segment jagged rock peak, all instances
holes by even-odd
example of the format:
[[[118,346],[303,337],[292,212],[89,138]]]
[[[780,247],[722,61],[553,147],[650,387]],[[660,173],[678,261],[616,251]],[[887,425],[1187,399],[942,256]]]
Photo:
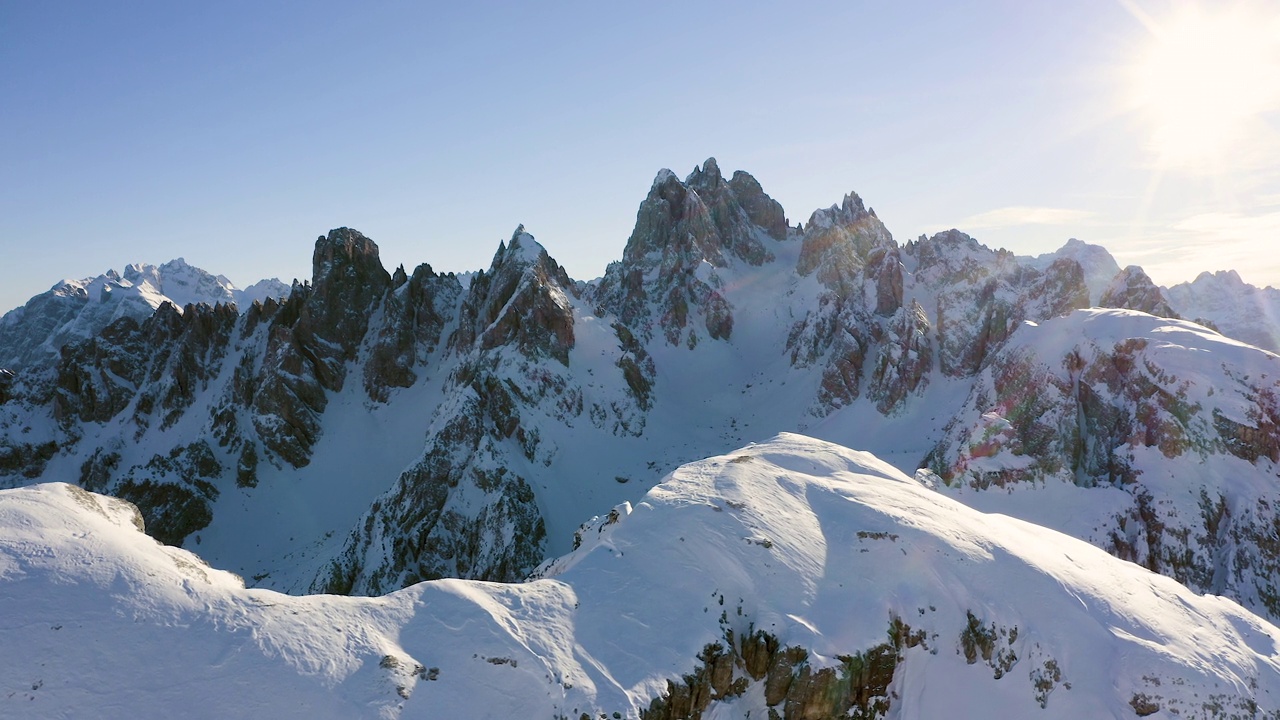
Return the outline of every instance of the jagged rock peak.
[[[499,247],[491,264],[490,273],[496,272],[499,266],[515,262],[524,267],[535,266],[545,258],[550,259],[549,255],[543,246],[535,240],[534,236],[526,231],[524,224],[519,224],[508,242],[504,243],[500,242]]]
[[[796,269],[799,274],[806,276],[816,272],[819,281],[842,297],[851,294],[861,287],[863,274],[878,280],[883,302],[878,303],[880,313],[891,314],[901,306],[902,279],[897,245],[887,229],[874,213],[866,209],[862,200],[855,192],[849,192],[840,204],[815,211],[804,228],[802,248]]]
[[[460,312],[459,325],[448,342],[451,348],[465,353],[478,342],[482,350],[492,349],[513,341],[526,356],[548,355],[568,365],[568,352],[574,344],[572,311],[565,292],[572,293],[573,284],[567,274],[520,224],[508,243],[501,243],[488,270],[477,273],[472,279]]]
[[[724,180],[715,157],[709,157],[700,167],[696,167],[686,178],[685,183],[690,186],[700,189],[713,189],[719,186]]]
[[[807,225],[818,224],[819,227],[827,227],[837,224],[849,224],[857,222],[867,217],[876,217],[874,210],[868,210],[860,196],[854,191],[846,194],[839,205],[832,205],[828,208],[815,210],[811,215]]]
[[[1131,265],[1126,267],[1117,274],[1101,298],[1098,306],[1108,308],[1120,308],[1136,310],[1160,317],[1179,319],[1179,314],[1172,309],[1162,291],[1139,266]]]
[[[378,247],[375,242],[355,229],[341,227],[330,231],[327,236],[318,237],[313,255],[313,284],[320,293],[327,284],[341,276],[374,280],[380,285],[389,284],[391,279],[380,261]]]

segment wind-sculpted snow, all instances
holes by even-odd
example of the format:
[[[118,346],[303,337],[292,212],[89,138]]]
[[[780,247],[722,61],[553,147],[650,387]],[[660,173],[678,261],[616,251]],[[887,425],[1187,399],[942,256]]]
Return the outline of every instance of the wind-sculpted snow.
[[[1175,578],[1196,590],[1231,596],[1269,618],[1280,617],[1280,544],[1274,540],[1280,517],[1280,357],[1231,340],[1198,325],[1121,310],[1087,310],[1037,325],[1025,324],[981,374],[968,399],[932,453],[928,464],[962,499],[984,509],[1009,513],[1083,537],[1119,556]]]
[[[0,492],[0,617],[4,618],[6,652],[0,654],[0,713],[8,717],[207,717],[556,718],[764,717],[1023,718],[1133,717],[1158,713],[1188,717],[1280,717],[1280,630],[1225,599],[1204,595],[1063,535],[1003,516],[985,515],[931,491],[868,454],[794,435],[781,436],[682,467],[642,497],[582,526],[580,548],[542,568],[539,579],[508,585],[458,580],[424,582],[380,598],[296,597],[250,588],[184,550],[161,546],[139,531],[137,513],[125,503],[58,483]]]

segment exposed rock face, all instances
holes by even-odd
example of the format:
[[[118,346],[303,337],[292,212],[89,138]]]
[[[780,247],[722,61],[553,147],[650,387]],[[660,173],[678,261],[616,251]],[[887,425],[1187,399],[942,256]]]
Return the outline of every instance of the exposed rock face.
[[[399,268],[393,283],[394,291],[389,294],[385,307],[385,322],[378,327],[371,342],[370,356],[364,372],[365,389],[371,399],[386,403],[392,388],[407,388],[417,382],[419,372],[440,344],[445,325],[450,321],[462,290],[461,284],[453,274],[437,275],[428,264],[416,267],[411,277],[404,274],[403,268]]]
[[[472,278],[467,296],[462,306],[458,329],[450,341],[450,348],[464,351],[477,343],[482,350],[513,344],[527,357],[552,357],[567,366],[569,350],[574,346],[572,313],[565,294],[572,285],[567,275],[521,225],[506,246],[500,245],[488,273],[480,272]]]
[[[801,252],[796,269],[802,277],[816,272],[818,280],[844,301],[852,294],[863,290],[864,280],[871,280],[870,287],[874,288],[875,310],[879,315],[891,315],[901,306],[903,278],[897,247],[888,231],[873,212],[866,209],[861,198],[851,192],[843,200],[841,205],[814,212],[805,227]]]
[[[1000,347],[1024,320],[1042,321],[1088,305],[1088,293],[1080,265],[1071,259],[1058,259],[1042,272],[1018,264],[1012,254],[1004,250],[992,251],[965,234],[952,230],[926,239],[922,237],[904,248],[904,253],[913,261],[916,281],[938,287],[936,317],[940,367],[943,373],[954,377],[971,375],[979,371],[987,357]]]
[[[546,528],[526,479],[505,466],[503,444],[521,430],[516,402],[507,389],[490,377],[477,381],[457,407],[449,408],[447,419],[430,430],[428,445],[420,459],[400,476],[394,487],[373,506],[349,538],[341,554],[315,582],[313,591],[348,594],[382,594],[418,581],[446,577],[472,577],[509,582],[519,580],[541,560]]]
[[[763,192],[753,177],[740,171],[725,183],[714,159],[709,159],[683,182],[667,169],[657,175],[649,194],[638,210],[636,225],[626,245],[622,262],[611,264],[596,293],[598,312],[616,315],[633,333],[647,341],[658,329],[669,344],[696,346],[702,331],[712,339],[729,339],[733,329],[733,311],[723,294],[724,284],[716,270],[737,262],[757,266],[773,259],[763,240],[784,240],[788,234],[780,206]]]
[[[572,417],[582,413],[581,393],[538,362],[547,359],[567,368],[574,338],[568,276],[522,226],[498,251],[488,272],[476,273],[460,307],[458,325],[447,345],[463,359],[450,377],[451,397],[438,411],[422,455],[374,505],[351,534],[340,556],[316,580],[312,588],[328,592],[378,594],[421,580],[445,577],[476,577],[504,581],[519,580],[541,560],[546,531],[529,482],[510,462],[515,453],[525,462],[541,461],[551,450],[542,447],[537,425],[523,425],[524,414],[536,410],[544,401],[561,396],[560,410]]]
[[[1135,310],[1157,316],[1177,319],[1181,317],[1172,309],[1160,288],[1156,286],[1139,266],[1130,265],[1120,271],[1103,294],[1099,302],[1099,307],[1122,308]]]
[[[302,306],[294,330],[300,351],[311,365],[317,379],[327,390],[342,390],[346,363],[352,361],[368,327],[369,318],[390,287],[391,279],[379,260],[377,245],[356,230],[339,228],[318,239],[313,256],[313,289]]]
[[[913,634],[909,626],[895,617],[890,624],[889,641],[855,654],[840,657],[841,665],[817,670],[810,667],[808,650],[799,646],[782,647],[775,636],[759,630],[740,638],[728,629],[724,642],[707,645],[698,657],[700,664],[679,683],[668,681],[666,693],[655,699],[641,714],[642,720],[667,720],[698,719],[711,709],[713,703],[728,701],[741,696],[753,685],[763,685],[765,703],[771,718],[790,720],[820,720],[845,717],[872,719],[885,717],[892,703],[889,686],[905,651],[924,643],[924,632]]]
[[[1272,482],[1256,485],[1226,483],[1215,467],[1263,468],[1271,475],[1280,457],[1280,411],[1275,399],[1280,388],[1280,361],[1266,353],[1228,343],[1194,325],[1118,311],[1088,311],[1034,328],[987,364],[967,402],[927,460],[932,471],[962,493],[995,487],[1013,491],[1066,483],[1093,493],[1106,488],[1124,493],[1118,506],[1107,503],[1099,493],[1090,517],[1074,521],[1092,529],[1086,538],[1116,555],[1172,577],[1198,591],[1228,595],[1263,614],[1280,615],[1277,574],[1280,570],[1280,545],[1258,539],[1280,522],[1280,493]],[[1229,385],[1204,383],[1224,361],[1234,368]],[[1124,324],[1145,337],[1127,337],[1111,332]],[[1035,518],[1053,525],[1055,515]]]

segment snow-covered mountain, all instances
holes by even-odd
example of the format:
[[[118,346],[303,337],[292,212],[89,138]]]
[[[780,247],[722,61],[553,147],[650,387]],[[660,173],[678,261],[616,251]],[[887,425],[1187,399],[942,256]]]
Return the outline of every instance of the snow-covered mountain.
[[[1020,256],[1019,260],[1028,266],[1040,269],[1046,268],[1054,262],[1064,258],[1073,260],[1080,265],[1084,273],[1086,286],[1089,290],[1091,305],[1098,305],[1106,291],[1121,269],[1111,254],[1104,247],[1084,242],[1075,238],[1070,238],[1063,247],[1051,253],[1045,253],[1038,256]]]
[[[927,463],[943,491],[975,505],[1003,502],[999,510],[1055,527],[1205,591],[1227,595],[1275,621],[1276,549],[1267,530],[1278,470],[1273,357],[1189,324],[1153,318],[1169,303],[1139,268],[1118,269],[1103,286],[1096,282],[1110,257],[1078,242],[1032,262],[953,230],[899,245],[871,208],[853,192],[795,227],[749,173],[724,177],[712,159],[684,178],[661,171],[640,207],[622,258],[592,284],[573,280],[522,227],[500,245],[489,268],[463,279],[424,266],[387,272],[371,239],[348,227],[331,231],[314,245],[312,281],[237,314],[224,306],[162,307],[145,319],[122,317],[48,362],[0,378],[0,483],[11,486],[63,479],[137,504],[152,536],[190,548],[259,586],[294,592],[386,593],[429,578],[519,581],[546,557],[569,552],[582,520],[642,497],[665,471],[782,432],[798,432],[872,452],[908,474]],[[1052,518],[1058,497],[1089,509]],[[1086,311],[1097,299],[1131,312]]]
[[[1233,271],[1203,272],[1194,281],[1171,286],[1166,292],[1172,306],[1184,317],[1208,324],[1229,336],[1274,352],[1280,352],[1280,290],[1269,287],[1261,288],[1245,283],[1237,272]]]
[[[122,274],[112,270],[93,278],[62,280],[47,291],[33,297],[23,306],[10,311],[0,318],[0,368],[16,370],[49,362],[56,357],[61,347],[69,342],[91,338],[117,319],[128,317],[141,321],[152,315],[161,304],[168,302],[180,309],[192,304],[233,303],[245,309],[254,302],[287,296],[289,287],[276,279],[262,280],[241,291],[222,275],[215,276],[178,258],[158,266],[143,264],[126,265]]]
[[[978,374],[967,399],[928,458],[929,471],[941,477],[940,488],[976,507],[1009,514],[1066,532],[1180,581],[1197,591],[1231,596],[1268,617],[1280,617],[1280,546],[1274,539],[1280,523],[1280,357],[1224,337],[1201,326],[1128,310],[1082,310],[1019,330]]]
[[[915,718],[1276,717],[1280,710],[1280,629],[1221,597],[1205,596],[1067,536],[1001,515],[983,514],[922,486],[869,454],[786,434],[680,468],[651,490],[582,527],[580,548],[541,567],[535,580],[509,585],[452,579],[423,582],[382,597],[293,596],[244,587],[235,575],[210,568],[191,552],[161,545],[140,532],[141,519],[131,506],[63,483],[0,492],[0,615],[6,619],[0,710],[6,717],[264,717],[271,716],[417,718]]]

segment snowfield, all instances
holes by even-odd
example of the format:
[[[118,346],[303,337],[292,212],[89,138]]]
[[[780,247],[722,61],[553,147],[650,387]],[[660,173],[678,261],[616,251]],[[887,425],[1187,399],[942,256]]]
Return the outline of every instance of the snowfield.
[[[534,580],[510,585],[452,579],[424,582],[382,597],[294,596],[245,587],[237,575],[210,568],[189,551],[158,544],[140,531],[140,518],[129,504],[56,482],[0,492],[0,717],[628,718],[665,716],[652,700],[688,685],[705,718],[798,717],[818,701],[816,678],[829,677],[866,717],[933,718],[1280,717],[1280,629],[1224,598],[1205,596],[1065,535],[1001,515],[983,514],[927,488],[872,455],[794,434],[781,434],[767,442],[679,467],[638,501],[583,525],[578,549],[541,567]],[[767,673],[757,660],[766,639],[776,642]]]

